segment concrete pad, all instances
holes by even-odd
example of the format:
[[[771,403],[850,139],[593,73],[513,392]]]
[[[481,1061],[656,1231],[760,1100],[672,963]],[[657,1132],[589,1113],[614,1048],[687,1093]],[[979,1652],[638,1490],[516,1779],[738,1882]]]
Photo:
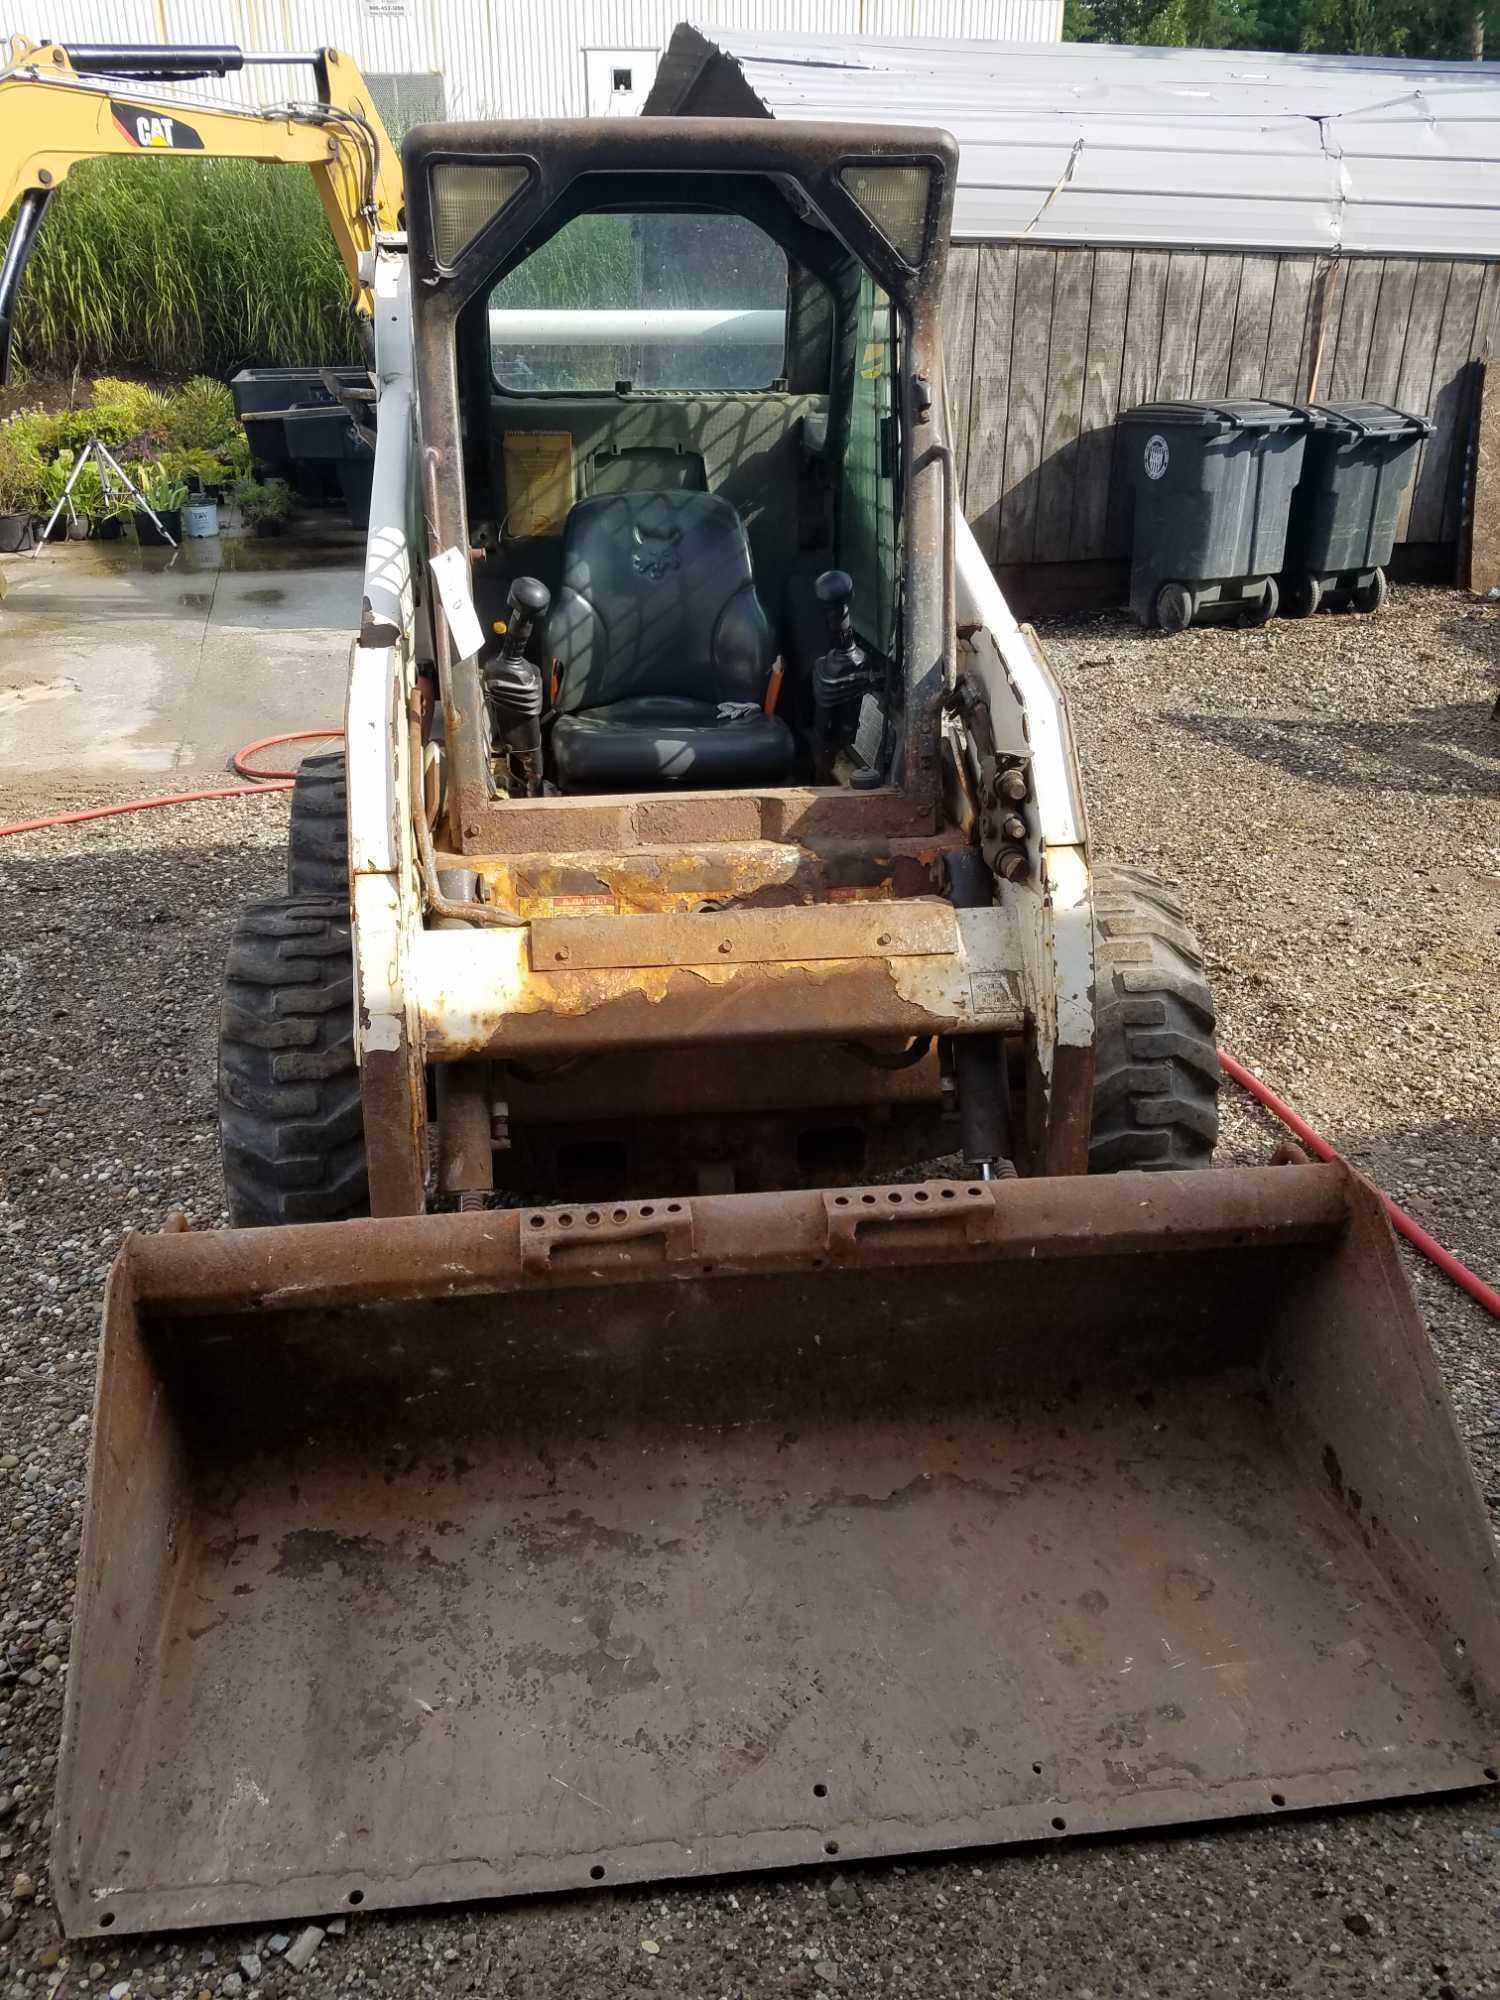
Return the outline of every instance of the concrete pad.
[[[156,551],[125,543],[53,544],[33,556],[6,558],[0,614],[0,783],[14,785],[144,776],[182,781],[223,775],[232,752],[248,741],[283,731],[342,725],[349,648],[357,629],[361,592],[361,540],[346,534],[303,542],[226,537]],[[264,763],[296,761],[291,755],[269,754]]]

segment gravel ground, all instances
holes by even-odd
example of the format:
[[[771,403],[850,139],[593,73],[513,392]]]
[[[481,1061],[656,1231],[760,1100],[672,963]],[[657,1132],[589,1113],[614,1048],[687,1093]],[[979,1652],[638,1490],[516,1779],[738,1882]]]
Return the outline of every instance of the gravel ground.
[[[295,1972],[265,1930],[63,1948],[48,1903],[46,1839],[76,1553],[99,1286],[123,1227],[154,1227],[174,1207],[202,1226],[221,1219],[212,1101],[214,994],[231,908],[279,886],[285,798],[217,803],[14,839],[0,847],[5,929],[0,954],[0,1516],[0,2000],[53,1994],[210,1996],[388,1994],[761,1996],[787,1994],[977,1995],[1500,1994],[1500,1802],[1493,1795],[1216,1831],[773,1878],[348,1923]],[[1493,1283],[1500,1280],[1494,1225],[1500,1179],[1499,728],[1493,723],[1500,624],[1454,593],[1398,593],[1381,619],[1145,638],[1115,616],[1053,625],[1046,642],[1068,685],[1086,767],[1097,850],[1158,866],[1189,886],[1221,1001],[1224,1037]],[[1497,1329],[1415,1259],[1412,1273],[1486,1491],[1500,1503]],[[1232,1091],[1226,1096],[1225,1157],[1265,1158],[1274,1128]]]

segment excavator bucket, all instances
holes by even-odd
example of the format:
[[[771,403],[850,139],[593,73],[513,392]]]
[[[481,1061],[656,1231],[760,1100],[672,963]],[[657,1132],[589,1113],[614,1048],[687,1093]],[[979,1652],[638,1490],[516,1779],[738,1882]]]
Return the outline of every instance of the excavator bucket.
[[[1337,1167],[1304,1166],[1094,1179],[918,1184],[129,1239],[110,1280],[55,1837],[54,1890],[71,1935],[275,1919],[1192,1822],[1495,1783],[1500,1751],[1500,1635],[1493,1547],[1425,1336],[1375,1195]]]

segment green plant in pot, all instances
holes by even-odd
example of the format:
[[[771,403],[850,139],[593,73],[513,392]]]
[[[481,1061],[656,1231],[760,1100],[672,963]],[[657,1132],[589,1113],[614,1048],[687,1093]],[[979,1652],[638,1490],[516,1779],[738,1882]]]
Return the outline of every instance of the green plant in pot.
[[[234,487],[241,482],[253,479],[254,471],[251,450],[243,431],[237,428],[235,436],[216,450],[215,455],[221,466],[221,486]]]
[[[110,492],[106,495],[101,492],[97,502],[90,510],[95,536],[102,540],[120,540],[126,524],[135,514],[135,501],[116,481],[112,480]]]
[[[8,435],[8,427],[0,426],[0,553],[16,553],[30,545],[33,515],[41,504],[45,492],[42,460],[35,448],[23,438]]]
[[[73,455],[70,451],[53,457],[43,464],[38,497],[35,508],[36,524],[36,539],[41,540],[46,521],[50,518],[62,497],[68,473],[71,469]],[[60,540],[64,537],[66,524],[65,512],[52,526],[50,538]]]
[[[181,482],[190,493],[201,492],[218,494],[227,483],[228,475],[222,462],[212,451],[199,447],[172,447],[162,452],[157,462],[165,478]]]
[[[137,537],[142,546],[164,546],[167,535],[176,543],[181,537],[181,509],[187,497],[186,482],[173,476],[162,464],[139,464],[132,469],[132,478],[157,517],[157,522],[142,507],[135,510]]]
[[[77,455],[72,448],[64,448],[42,466],[39,500],[36,507],[39,530],[49,520],[53,521],[48,539],[60,541],[67,537],[78,506],[77,485],[82,483],[82,474],[72,493],[67,491]],[[56,512],[61,503],[62,513]]]
[[[73,483],[67,515],[66,535],[71,540],[86,540],[101,518],[104,507],[104,490],[98,463],[92,456],[83,465]],[[75,457],[70,451],[67,456],[70,469]]]
[[[292,498],[290,489],[286,482],[274,479],[264,483],[247,478],[236,483],[234,494],[246,524],[261,536],[273,536],[283,533],[291,511]]]

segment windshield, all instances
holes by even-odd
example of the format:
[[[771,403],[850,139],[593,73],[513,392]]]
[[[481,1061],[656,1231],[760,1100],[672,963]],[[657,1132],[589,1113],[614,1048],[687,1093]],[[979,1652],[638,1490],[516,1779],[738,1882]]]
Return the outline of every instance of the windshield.
[[[733,214],[650,212],[577,216],[497,284],[489,295],[490,346],[495,382],[510,392],[609,392],[623,383],[635,389],[740,392],[777,387],[786,370],[787,259],[781,248],[753,222]]]

